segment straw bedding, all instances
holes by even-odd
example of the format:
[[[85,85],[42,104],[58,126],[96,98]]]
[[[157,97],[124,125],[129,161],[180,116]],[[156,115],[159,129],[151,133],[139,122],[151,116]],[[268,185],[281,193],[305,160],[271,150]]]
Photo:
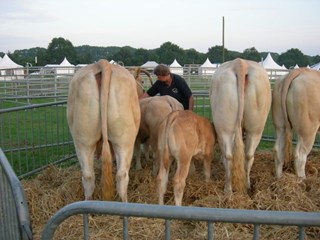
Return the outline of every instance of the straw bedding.
[[[224,171],[223,166],[219,159],[219,153],[216,153],[212,165],[211,181],[208,183],[204,182],[204,176],[202,172],[202,162],[196,162],[196,172],[188,177],[183,199],[183,205],[191,206],[221,208],[298,211],[320,212],[320,152],[315,150],[309,155],[306,168],[307,178],[302,181],[297,179],[292,168],[285,170],[282,178],[278,180],[274,177],[274,168],[273,153],[269,151],[258,151],[255,155],[255,160],[251,173],[251,183],[252,187],[248,195],[233,194],[232,196],[226,196],[223,191],[224,183]],[[67,204],[77,201],[83,200],[83,194],[80,168],[78,164],[63,168],[51,166],[32,179],[22,181],[26,194],[35,239],[40,239],[41,233],[45,224],[55,212]],[[151,175],[152,163],[143,161],[143,170],[136,171],[133,162],[130,172],[130,179],[128,191],[128,202],[157,204],[156,185],[155,177]],[[90,217],[90,239],[122,239],[122,218],[115,216],[95,215]],[[134,218],[129,218],[129,239],[164,239],[164,220],[160,219]],[[171,239],[207,239],[207,223],[180,221],[173,220],[171,224]],[[238,224],[216,223],[214,228],[215,239],[252,239],[253,226],[248,224]],[[61,224],[55,234],[55,239],[82,239],[82,216],[77,215],[69,218]],[[297,227],[286,227],[262,225],[260,229],[260,239],[297,239],[298,233]],[[99,161],[96,161],[95,171],[96,175],[96,189],[94,193],[94,200],[101,200]],[[306,228],[306,239],[320,239],[320,228]],[[169,177],[168,189],[165,198],[165,204],[174,205],[172,182]],[[119,201],[118,195],[114,200]]]

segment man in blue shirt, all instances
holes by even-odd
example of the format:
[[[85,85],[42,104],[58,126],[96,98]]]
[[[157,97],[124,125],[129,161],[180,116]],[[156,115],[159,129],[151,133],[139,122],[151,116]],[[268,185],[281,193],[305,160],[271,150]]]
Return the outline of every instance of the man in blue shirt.
[[[193,110],[194,102],[193,96],[191,90],[184,79],[180,76],[176,74],[171,73],[169,67],[163,64],[159,64],[153,71],[157,77],[157,81],[139,98],[144,98],[157,95],[155,94],[160,94],[161,96],[165,95],[169,95],[177,100],[183,105],[185,110]]]

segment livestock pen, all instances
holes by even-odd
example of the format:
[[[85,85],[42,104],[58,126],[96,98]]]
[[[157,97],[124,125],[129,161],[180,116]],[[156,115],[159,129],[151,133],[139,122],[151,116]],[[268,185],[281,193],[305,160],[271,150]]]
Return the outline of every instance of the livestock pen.
[[[67,83],[71,76],[64,76],[63,80],[54,74],[46,79],[46,85],[38,82],[44,80],[39,76],[26,78],[26,82],[15,81],[0,83],[0,145],[4,155],[21,181],[29,205],[31,221],[35,239],[50,239],[59,223],[55,239],[66,238],[74,239],[82,236],[103,239],[113,238],[150,239],[168,238],[201,239],[228,239],[253,237],[255,239],[287,238],[318,239],[320,235],[319,196],[320,183],[318,173],[320,165],[317,161],[319,141],[317,137],[314,150],[310,155],[306,181],[298,182],[290,169],[282,180],[275,180],[272,174],[273,163],[271,149],[265,150],[265,146],[273,147],[274,134],[271,116],[269,116],[263,135],[262,147],[257,152],[253,172],[253,188],[247,197],[235,195],[228,199],[223,193],[223,172],[217,151],[214,162],[212,183],[208,184],[202,182],[203,176],[198,172],[187,181],[185,197],[187,206],[181,207],[154,205],[157,201],[153,193],[155,188],[155,180],[150,174],[150,163],[144,163],[144,169],[140,172],[133,169],[130,173],[129,204],[97,201],[91,202],[80,202],[83,198],[80,172],[66,120],[66,107]],[[194,92],[195,100],[195,112],[210,119],[211,115],[207,88],[210,78],[201,76],[186,76]],[[166,197],[166,204],[173,204],[171,186]],[[99,186],[93,198],[100,200]],[[283,225],[282,229],[272,225]],[[27,88],[36,90],[28,93]],[[17,85],[26,91],[16,89]],[[1,196],[9,198],[9,193]],[[299,226],[298,230],[289,226]],[[2,169],[1,176],[5,176]]]

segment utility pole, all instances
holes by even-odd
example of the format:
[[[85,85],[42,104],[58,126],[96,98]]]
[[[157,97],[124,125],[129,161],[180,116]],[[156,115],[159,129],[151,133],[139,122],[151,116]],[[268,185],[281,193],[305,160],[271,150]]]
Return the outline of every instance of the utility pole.
[[[225,58],[224,53],[225,55],[224,50],[224,26],[225,28],[224,23],[224,17],[223,15],[222,24],[222,63],[224,63]]]

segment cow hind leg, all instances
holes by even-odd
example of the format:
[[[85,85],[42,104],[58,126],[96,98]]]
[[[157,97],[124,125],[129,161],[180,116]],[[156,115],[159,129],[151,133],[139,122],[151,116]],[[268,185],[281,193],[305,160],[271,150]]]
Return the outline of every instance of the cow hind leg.
[[[134,146],[134,153],[136,161],[136,166],[135,164],[136,170],[140,170],[142,169],[141,162],[141,146],[142,148],[141,141],[137,139],[136,140]]]
[[[159,170],[157,178],[158,194],[158,203],[161,205],[165,204],[164,203],[164,195],[166,191],[167,187],[169,173],[170,163],[169,155],[167,151],[167,150],[162,151],[164,152],[160,151],[158,153],[158,157],[157,157],[159,164]]]
[[[84,191],[85,199],[86,200],[91,200],[95,188],[95,184],[94,163],[94,158],[95,146],[88,146],[84,144],[78,143],[75,142],[75,145],[78,158],[81,167],[82,175],[82,182]]]
[[[204,161],[204,169],[205,181],[208,182],[209,182],[211,173],[211,157],[209,156],[205,156]]]
[[[115,150],[115,155],[117,164],[116,183],[117,188],[117,192],[122,202],[128,202],[127,194],[127,190],[129,181],[129,172],[131,164],[131,162],[133,154],[133,147],[129,149],[127,149],[127,147],[120,148],[122,147],[116,147]]]
[[[232,167],[233,169],[232,155],[228,155],[223,157],[223,162],[225,170],[225,179],[224,192],[227,194],[231,194],[232,192]]]
[[[182,204],[182,200],[186,183],[186,179],[188,175],[192,157],[186,154],[181,151],[180,152],[180,156],[176,159],[177,165],[177,169],[173,180],[174,184],[174,188],[175,202],[176,206],[181,206]]]
[[[295,152],[295,156],[294,163],[296,175],[300,178],[305,178],[305,168],[307,157],[311,150],[312,149],[316,134],[310,134],[312,135],[304,136],[298,135],[298,139],[296,148]]]
[[[252,166],[254,162],[254,154],[257,147],[259,143],[261,138],[261,134],[247,134],[246,137],[246,144],[245,148],[246,160],[245,164],[246,174],[247,184],[247,188],[250,189],[251,185],[250,178],[250,174]]]
[[[285,128],[276,128],[276,141],[274,146],[275,166],[275,173],[277,178],[280,178],[282,175],[283,168],[286,148],[285,149],[286,143],[286,139]]]

